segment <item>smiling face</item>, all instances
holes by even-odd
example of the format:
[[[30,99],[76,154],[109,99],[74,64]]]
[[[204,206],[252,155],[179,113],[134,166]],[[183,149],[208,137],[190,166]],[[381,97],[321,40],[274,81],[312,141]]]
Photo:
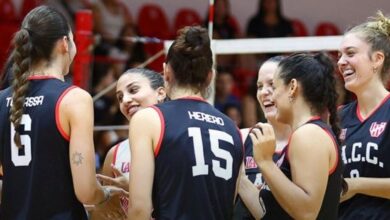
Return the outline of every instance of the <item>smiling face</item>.
[[[158,91],[153,89],[148,78],[140,74],[134,73],[128,73],[121,76],[118,81],[116,89],[116,94],[119,104],[120,110],[125,117],[130,120],[132,116],[139,110],[158,103],[159,94]]]
[[[275,118],[276,110],[272,97],[274,91],[273,90],[273,77],[275,72],[277,68],[278,63],[276,62],[265,62],[261,67],[258,73],[257,88],[257,97],[258,101],[267,120],[274,120]]]
[[[344,79],[346,89],[355,93],[361,91],[359,90],[365,89],[368,84],[374,77],[376,75],[377,79],[379,79],[379,74],[375,74],[373,70],[374,62],[370,59],[371,53],[371,48],[369,44],[364,41],[355,33],[349,33],[344,36],[340,48],[340,57],[338,61],[338,67]]]

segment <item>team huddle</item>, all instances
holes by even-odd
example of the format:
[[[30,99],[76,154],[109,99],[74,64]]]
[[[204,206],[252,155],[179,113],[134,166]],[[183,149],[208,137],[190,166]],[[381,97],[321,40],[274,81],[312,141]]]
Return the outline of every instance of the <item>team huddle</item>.
[[[357,99],[339,107],[335,63],[326,53],[302,53],[273,57],[263,63],[258,72],[256,97],[267,121],[258,123],[250,128],[240,130],[233,121],[206,101],[209,86],[213,81],[213,62],[209,36],[206,29],[196,26],[182,28],[167,53],[162,75],[144,68],[134,68],[126,71],[117,79],[116,94],[120,110],[129,122],[128,139],[112,147],[107,154],[101,174],[96,174],[93,135],[93,102],[89,93],[64,81],[77,50],[70,27],[62,14],[47,6],[41,6],[32,10],[24,19],[20,29],[14,36],[12,52],[9,59],[12,64],[12,86],[0,91],[0,144],[1,192],[0,219],[9,220],[35,219],[40,220],[126,219],[133,220],[203,219],[207,220],[240,219],[321,219],[325,220],[390,219],[390,128],[386,126],[390,118],[390,92],[386,89],[390,72],[390,19],[379,12],[377,16],[347,31],[340,45],[337,66],[344,82],[345,89],[353,93]]]

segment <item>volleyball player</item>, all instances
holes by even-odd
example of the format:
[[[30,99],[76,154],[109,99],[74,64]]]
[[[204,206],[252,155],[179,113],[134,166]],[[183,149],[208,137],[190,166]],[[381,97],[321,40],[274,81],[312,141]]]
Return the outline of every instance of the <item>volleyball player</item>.
[[[348,190],[342,198],[342,202],[340,206],[340,219],[390,219],[390,130],[389,126],[390,116],[390,95],[385,86],[388,82],[390,66],[390,19],[379,12],[376,17],[349,30],[345,34],[340,47],[340,55],[338,66],[345,82],[345,88],[356,95],[357,100],[342,107],[340,111],[341,123],[342,158],[345,165],[344,176],[348,184]]]
[[[38,219],[42,220],[51,219],[87,219],[86,213],[82,204],[97,204],[104,203],[113,195],[125,192],[114,187],[102,187],[97,181],[95,175],[94,146],[92,138],[93,118],[92,99],[87,92],[64,82],[64,77],[69,71],[70,65],[76,53],[76,48],[70,26],[62,15],[50,7],[41,6],[30,11],[23,21],[20,29],[15,35],[14,39],[13,64],[13,79],[12,86],[0,92],[0,159],[4,174],[0,212],[0,219]]]
[[[235,220],[256,219],[260,218],[259,214],[261,213],[258,199],[259,189],[264,182],[264,181],[253,157],[253,144],[251,138],[247,135],[250,129],[241,129],[243,133],[243,137],[247,137],[245,141],[245,159],[244,157],[245,172],[242,172],[240,178],[240,183],[238,193],[240,197],[235,206],[234,217]],[[277,69],[279,62],[285,57],[281,56],[275,56],[265,61],[259,69],[257,83],[257,99],[268,123],[272,125],[275,133],[276,148],[274,158],[276,159],[283,149],[287,144],[291,130],[288,125],[278,122],[275,117],[276,111],[275,105],[272,99],[273,91],[273,76]]]
[[[116,94],[120,110],[125,117],[130,121],[133,115],[139,110],[158,103],[161,103],[166,97],[163,77],[159,74],[151,70],[140,68],[134,68],[128,70],[122,74],[118,81],[116,88]],[[124,187],[128,192],[128,177],[131,164],[131,157],[128,138],[110,149],[105,159],[102,171],[102,175],[97,176],[109,185],[114,184],[117,186]],[[127,216],[128,208],[128,197],[121,196],[123,197],[115,198],[103,206],[98,206],[96,210],[92,213],[91,219],[105,219],[107,218],[122,219]]]
[[[130,173],[130,207],[128,219],[135,220],[142,219],[149,220],[153,211],[153,216],[157,219],[216,219],[220,220],[232,218],[233,206],[239,171],[243,156],[243,146],[239,130],[232,121],[204,100],[204,96],[212,78],[212,56],[209,37],[206,29],[198,27],[186,27],[180,31],[179,35],[169,49],[164,67],[164,76],[167,94],[173,100],[137,112],[131,120],[129,137],[132,157],[132,169]]]

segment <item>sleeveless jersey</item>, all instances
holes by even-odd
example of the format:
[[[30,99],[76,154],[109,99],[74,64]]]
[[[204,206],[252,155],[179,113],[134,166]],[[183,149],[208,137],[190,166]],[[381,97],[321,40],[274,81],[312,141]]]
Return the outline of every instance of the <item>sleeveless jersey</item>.
[[[248,178],[255,186],[260,187],[264,182],[264,180],[253,156],[253,144],[252,140],[249,135],[248,136],[245,141],[244,145],[245,149],[245,157],[244,159],[245,171]],[[238,195],[237,200],[235,205],[234,214],[234,220],[253,220],[255,219],[245,205],[239,196]],[[275,163],[280,156],[281,152],[277,151],[273,156],[273,161],[274,159]]]
[[[325,193],[321,207],[318,215],[316,219],[319,220],[332,220],[337,219],[338,208],[340,197],[341,188],[342,182],[341,176],[342,170],[342,163],[340,158],[339,149],[337,148],[337,164],[329,175],[328,181]],[[266,182],[260,190],[260,196],[259,200],[265,214],[262,220],[276,220],[293,219],[288,214],[279,204],[268,187]],[[283,173],[291,180],[292,179],[290,166],[287,155],[288,151],[288,144],[283,150],[279,158],[276,163],[280,168]],[[334,134],[330,127],[322,121],[318,119],[313,119],[306,123],[316,124],[326,131],[331,137],[335,143],[335,147],[338,147]]]
[[[345,165],[344,176],[346,178],[362,177],[383,178],[390,178],[390,129],[387,123],[390,121],[390,95],[388,95],[377,108],[366,119],[362,119],[360,112],[357,106],[357,100],[345,106],[340,110],[341,126],[342,128],[340,138],[342,142],[342,158]],[[359,219],[390,219],[390,200],[361,194],[359,194],[340,204],[340,217],[347,220],[352,219],[354,220]]]
[[[41,77],[30,78],[30,83],[24,103],[24,111],[19,129],[21,137],[22,148],[18,148],[13,142],[14,130],[9,119],[12,96],[11,87],[0,93],[0,119],[1,123],[0,130],[0,158],[4,173],[0,213],[0,219],[25,220],[23,219],[42,220],[82,220],[87,218],[83,205],[79,202],[75,195],[70,167],[69,154],[69,137],[64,133],[59,124],[59,104],[64,96],[73,86],[55,78]]]
[[[131,154],[129,144],[129,140],[127,139],[123,141],[114,146],[115,150],[114,148],[113,160],[112,162],[117,169],[121,171],[124,175],[129,175],[130,166],[131,158]],[[127,215],[128,211],[128,206],[129,202],[128,197],[124,196],[120,196],[120,203],[121,207],[126,215]]]
[[[162,132],[160,141],[155,153],[155,172],[153,190],[153,203],[154,211],[153,216],[158,220],[192,220],[206,219],[211,220],[220,220],[231,219],[236,188],[236,183],[243,158],[243,145],[241,135],[233,121],[203,100],[191,98],[169,101],[153,107],[159,114],[162,125]]]

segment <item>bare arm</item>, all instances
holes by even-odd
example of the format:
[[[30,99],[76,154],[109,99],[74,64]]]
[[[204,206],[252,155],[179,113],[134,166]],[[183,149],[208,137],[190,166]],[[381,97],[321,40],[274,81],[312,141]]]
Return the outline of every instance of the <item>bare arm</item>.
[[[261,218],[264,214],[259,202],[259,189],[246,177],[245,173],[240,175],[240,184],[238,189],[238,193],[241,199],[252,215],[256,220],[261,219]]]
[[[296,219],[315,219],[320,209],[327,185],[328,177],[328,173],[334,163],[330,162],[336,159],[331,157],[332,152],[336,154],[332,140],[322,129],[315,125],[305,125],[295,131],[290,141],[288,155],[291,169],[292,181],[287,178],[272,160],[272,151],[267,152],[265,157],[264,152],[274,147],[274,142],[269,140],[274,139],[272,127],[269,125],[262,126],[263,132],[263,136],[258,129],[256,135],[250,134],[254,143],[254,153],[256,161],[273,195],[285,211],[291,216]],[[314,138],[306,138],[308,137],[316,137]]]
[[[127,191],[129,191],[128,186],[129,188],[129,177],[128,173],[122,173],[119,169],[115,167],[113,163],[114,153],[118,145],[115,145],[115,146],[111,148],[107,154],[105,161],[103,166],[102,173],[97,175],[98,180],[100,180],[105,185],[112,185],[123,189]]]
[[[104,161],[102,170],[101,174],[107,176],[111,177],[115,177],[113,173],[111,165],[113,164],[113,161],[114,153],[116,145],[115,146],[111,148],[108,152]]]
[[[129,184],[130,200],[131,205],[129,211],[128,219],[135,220],[148,220],[151,218],[152,206],[152,188],[153,184],[155,163],[154,150],[157,144],[161,130],[161,123],[157,112],[151,108],[147,108],[138,112],[132,117],[129,130],[130,147],[132,158],[132,169],[130,173],[130,182]]]
[[[60,124],[65,133],[69,134],[70,138],[69,158],[75,192],[76,195],[80,202],[87,204],[97,204],[103,201],[107,198],[107,190],[106,194],[96,179],[95,164],[95,156],[93,140],[93,105],[91,96],[84,90],[77,88],[69,91],[64,97],[60,105]]]
[[[346,193],[341,197],[341,201],[343,201],[347,200],[351,198],[355,195],[358,194],[362,194],[370,196],[383,198],[388,199],[390,199],[390,178],[375,178],[362,177],[358,178],[345,178],[346,181],[348,185],[348,189]]]

